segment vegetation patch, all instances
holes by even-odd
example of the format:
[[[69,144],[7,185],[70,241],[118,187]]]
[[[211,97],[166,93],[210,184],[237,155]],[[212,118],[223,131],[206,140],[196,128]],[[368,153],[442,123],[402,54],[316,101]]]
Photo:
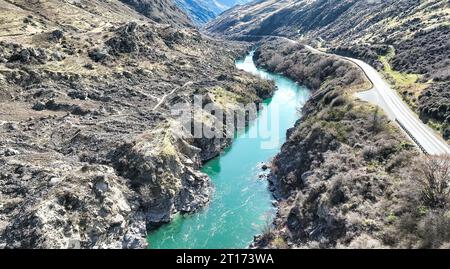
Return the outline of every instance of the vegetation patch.
[[[379,61],[381,62],[383,66],[382,71],[387,79],[393,87],[402,97],[405,102],[411,107],[413,111],[417,111],[418,106],[417,102],[419,97],[424,89],[428,87],[427,83],[420,82],[422,77],[421,75],[417,74],[411,74],[399,71],[394,70],[391,65],[391,61],[395,55],[395,49],[391,47],[388,54],[379,57]]]

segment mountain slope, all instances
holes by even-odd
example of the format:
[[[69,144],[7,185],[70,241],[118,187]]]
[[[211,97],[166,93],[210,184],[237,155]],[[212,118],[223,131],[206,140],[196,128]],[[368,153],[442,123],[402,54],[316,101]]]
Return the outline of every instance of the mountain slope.
[[[188,16],[179,9],[172,0],[119,0],[133,8],[140,13],[149,18],[159,23],[167,23],[178,26],[192,26],[192,23]]]
[[[165,9],[166,1],[148,1],[159,4],[157,16],[145,16],[117,0],[46,1],[0,0],[0,248],[144,248],[147,244],[147,229],[169,221],[176,212],[190,213],[208,204],[211,192],[210,179],[198,170],[205,159],[217,155],[231,140],[195,139],[176,128],[183,123],[172,115],[172,105],[189,104],[194,93],[207,95],[210,103],[219,102],[224,105],[238,98],[255,103],[271,94],[272,84],[254,78],[235,69],[234,59],[246,49],[245,45],[219,42],[206,37],[193,28],[184,27],[186,20],[173,15],[182,12],[177,9]]]
[[[448,11],[448,1],[439,0],[427,1],[413,0],[389,1],[370,1],[348,0],[342,1],[334,0],[330,1],[322,0],[264,0],[231,9],[210,24],[209,28],[213,33],[216,28],[224,24],[229,25],[222,33],[229,36],[236,35],[274,35],[297,36],[304,34],[314,34],[323,39],[330,40],[348,40],[355,38],[364,42],[375,38],[367,36],[367,32],[379,37],[385,32],[392,32],[391,38],[400,35],[399,30],[406,30],[414,32],[418,30],[408,26],[407,21],[419,18],[422,26],[435,26],[439,24],[446,24]],[[385,25],[387,29],[380,27]]]
[[[359,58],[375,66],[382,72],[412,109],[416,111],[424,121],[443,134],[446,139],[450,138],[450,100],[445,90],[450,80],[450,2],[443,0],[422,1],[418,0],[384,1],[363,1],[349,0],[343,1],[307,0],[267,0],[237,7],[226,12],[207,26],[208,32],[236,39],[243,39],[254,36],[279,35],[302,39],[306,42],[326,48],[335,53]]]

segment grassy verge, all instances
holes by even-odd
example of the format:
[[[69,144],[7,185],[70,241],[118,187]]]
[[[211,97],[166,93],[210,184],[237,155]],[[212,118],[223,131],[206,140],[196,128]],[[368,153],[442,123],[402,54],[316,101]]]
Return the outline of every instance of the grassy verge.
[[[429,87],[429,83],[420,82],[421,75],[417,74],[410,74],[393,70],[390,64],[390,60],[395,56],[395,52],[394,48],[391,48],[388,54],[383,56],[380,56],[379,60],[383,63],[384,67],[382,71],[384,76],[395,90],[399,93],[402,98],[415,113],[418,113],[418,101],[419,97],[424,90]],[[441,124],[435,122],[429,121],[428,124],[430,127],[440,133],[444,132]]]

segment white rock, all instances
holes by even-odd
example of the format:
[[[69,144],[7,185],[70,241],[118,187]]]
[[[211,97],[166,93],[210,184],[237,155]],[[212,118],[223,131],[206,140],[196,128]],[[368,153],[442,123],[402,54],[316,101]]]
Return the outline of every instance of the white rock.
[[[61,182],[62,180],[60,178],[54,177],[50,179],[49,184],[50,186],[54,186]]]

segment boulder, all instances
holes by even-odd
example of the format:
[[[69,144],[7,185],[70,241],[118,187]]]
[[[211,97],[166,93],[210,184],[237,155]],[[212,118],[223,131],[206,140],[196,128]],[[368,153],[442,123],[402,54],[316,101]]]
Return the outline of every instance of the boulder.
[[[51,32],[50,36],[50,40],[54,42],[60,42],[64,37],[64,33],[63,31],[58,29],[59,30],[53,30],[55,31]]]
[[[97,62],[101,62],[105,61],[108,57],[108,53],[107,51],[103,49],[95,48],[89,52],[89,56],[93,61]]]
[[[54,52],[53,52],[51,56],[54,61],[61,61],[65,59],[65,57],[61,52],[57,51],[56,51]]]
[[[110,53],[116,55],[120,53],[131,53],[139,51],[139,42],[138,38],[135,33],[138,26],[134,21],[118,29],[116,36],[110,39],[105,43],[109,48]]]
[[[93,64],[89,63],[87,65],[86,63],[83,67],[89,70],[95,70],[95,66],[94,68]]]
[[[54,186],[61,182],[61,179],[56,177],[54,177],[50,179],[49,184],[50,186]]]
[[[46,109],[46,104],[42,102],[38,102],[34,104],[32,108],[33,109],[37,111],[42,111]]]
[[[17,59],[21,61],[22,63],[26,63],[30,61],[31,55],[30,51],[28,49],[24,49],[17,55]]]
[[[70,92],[69,91],[68,96],[74,99],[84,100],[88,99],[88,93],[85,91],[79,90],[75,90]]]
[[[11,148],[5,148],[7,149],[0,150],[0,156],[2,155],[6,157],[9,157],[14,156],[19,154],[19,151],[16,150]]]
[[[11,62],[20,62],[24,64],[29,63],[33,63],[44,64],[47,60],[47,55],[45,51],[45,50],[38,48],[39,49],[31,48],[25,48],[18,51],[20,52],[15,53],[10,57],[8,61]]]
[[[93,189],[96,194],[101,196],[105,194],[109,189],[109,184],[104,176],[99,176],[96,180],[95,185],[94,183]]]
[[[262,164],[261,165],[261,170],[266,171],[269,169],[268,165],[264,163]]]

